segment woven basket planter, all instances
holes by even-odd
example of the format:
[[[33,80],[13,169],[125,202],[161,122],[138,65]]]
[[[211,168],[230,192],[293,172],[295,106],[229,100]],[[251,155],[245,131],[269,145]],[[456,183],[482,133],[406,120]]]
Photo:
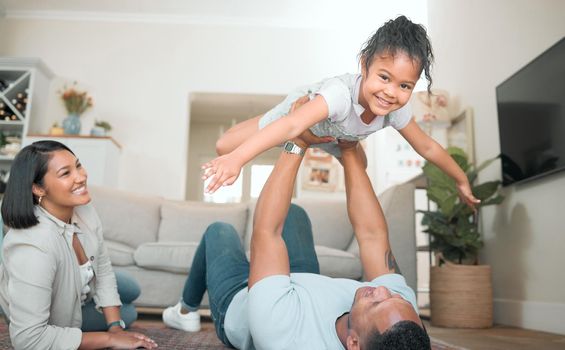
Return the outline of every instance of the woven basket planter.
[[[487,328],[492,326],[493,311],[491,269],[489,265],[460,265],[446,262],[441,266],[435,266],[431,268],[430,284],[431,322],[434,326],[457,328]]]

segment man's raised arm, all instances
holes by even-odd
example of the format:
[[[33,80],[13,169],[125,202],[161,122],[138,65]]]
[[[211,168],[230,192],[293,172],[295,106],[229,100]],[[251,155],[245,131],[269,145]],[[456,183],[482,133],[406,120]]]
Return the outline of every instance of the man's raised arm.
[[[266,277],[274,275],[289,275],[290,271],[288,253],[286,246],[282,237],[283,226],[288,212],[293,192],[296,177],[303,155],[283,151],[280,156],[259,197],[255,210],[251,246],[250,273],[248,287],[250,288],[257,282]],[[308,130],[293,140],[294,144],[304,151],[312,144],[326,143],[334,139],[330,137],[317,137]],[[308,101],[308,96],[300,98],[292,105],[291,112]]]
[[[273,275],[289,275],[289,262],[288,253],[282,235],[282,230],[289,207],[294,187],[295,179],[302,159],[301,155],[287,153],[283,150],[257,201],[254,217],[251,245],[250,273],[248,287],[250,288],[257,282],[266,277]]]
[[[382,209],[375,194],[365,169],[364,158],[364,151],[358,143],[340,142],[340,146],[342,153],[342,163],[344,167],[348,212],[360,249],[360,256],[366,280],[371,280],[381,275],[389,273],[400,273],[389,243],[387,226]]]

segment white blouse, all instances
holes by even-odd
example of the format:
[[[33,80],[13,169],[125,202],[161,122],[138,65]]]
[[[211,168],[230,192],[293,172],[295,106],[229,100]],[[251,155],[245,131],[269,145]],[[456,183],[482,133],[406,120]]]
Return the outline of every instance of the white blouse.
[[[94,277],[94,273],[93,268],[91,263],[88,259],[87,262],[82,265],[80,265],[81,285],[82,286],[81,291],[81,303],[83,306],[85,302],[90,291],[90,287],[89,284],[93,277]]]

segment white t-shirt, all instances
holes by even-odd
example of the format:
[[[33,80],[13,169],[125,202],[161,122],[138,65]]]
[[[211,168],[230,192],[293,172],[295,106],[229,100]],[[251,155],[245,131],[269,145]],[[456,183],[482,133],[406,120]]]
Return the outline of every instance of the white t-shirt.
[[[259,129],[263,128],[274,121],[281,118],[289,113],[292,103],[304,95],[309,95],[311,99],[316,95],[323,96],[328,106],[328,117],[309,128],[316,136],[332,136],[337,139],[352,141],[358,141],[383,128],[390,126],[398,130],[404,128],[410,121],[412,117],[411,106],[407,104],[385,116],[376,116],[368,125],[362,121],[361,116],[365,109],[359,102],[360,84],[363,77],[359,74],[346,74],[330,78],[317,83],[300,87],[294,90],[280,103],[264,114],[259,123]],[[314,145],[339,158],[341,153],[337,144],[331,143]]]
[[[385,274],[369,282],[361,282],[349,279],[338,279],[310,273],[294,273],[289,276],[283,275],[270,276],[256,283],[250,290],[244,289],[235,295],[227,311],[223,327],[229,340],[237,349],[344,349],[335,330],[336,319],[351,309],[356,289],[365,286],[385,286],[392,292],[399,294],[413,305],[414,309],[418,311],[414,292],[406,283],[404,277],[398,274]]]

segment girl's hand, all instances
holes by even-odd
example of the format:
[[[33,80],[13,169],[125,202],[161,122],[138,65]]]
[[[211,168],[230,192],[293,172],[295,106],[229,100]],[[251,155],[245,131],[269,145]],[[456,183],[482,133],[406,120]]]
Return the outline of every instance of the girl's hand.
[[[472,193],[470,185],[468,181],[465,181],[465,182],[457,184],[457,187],[461,201],[465,203],[475,211],[476,211],[475,204],[477,204],[481,202],[480,200],[475,197]]]
[[[157,343],[150,338],[140,333],[132,332],[115,332],[110,334],[111,344],[111,349],[138,349],[136,348],[154,349],[158,347]]]
[[[206,193],[213,193],[222,186],[227,186],[233,184],[239,176],[242,166],[242,164],[233,157],[232,153],[227,154],[219,157],[201,166],[204,172],[204,174],[201,179],[206,180],[212,176],[213,177],[206,189]]]

